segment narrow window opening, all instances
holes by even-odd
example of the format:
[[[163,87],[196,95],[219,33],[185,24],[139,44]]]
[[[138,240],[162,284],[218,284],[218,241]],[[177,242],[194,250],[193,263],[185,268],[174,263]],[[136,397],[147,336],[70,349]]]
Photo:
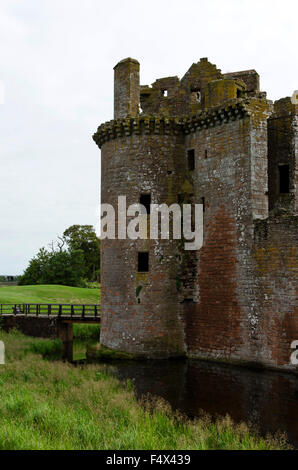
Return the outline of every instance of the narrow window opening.
[[[200,89],[194,88],[195,89],[191,89],[191,99],[192,103],[198,102],[196,103],[201,103],[201,91]]]
[[[205,212],[205,197],[202,197],[201,199],[201,203],[203,206],[203,212]]]
[[[208,157],[208,150],[205,150],[205,159],[209,158]]]
[[[140,199],[140,204],[142,204],[146,209],[146,211],[148,215],[150,214],[151,202],[151,194],[141,194]]]
[[[280,194],[285,194],[289,193],[289,188],[290,184],[289,179],[289,165],[281,165],[277,168],[279,168],[279,190]]]
[[[138,255],[138,272],[149,272],[149,252],[139,252]]]
[[[241,98],[242,94],[242,90],[238,89],[237,90],[237,98]]]
[[[161,93],[163,97],[167,97],[168,95],[168,90],[165,89],[161,91]]]
[[[188,158],[188,169],[189,171],[193,171],[195,168],[195,153],[194,149],[190,149],[192,150],[188,150],[187,154]]]

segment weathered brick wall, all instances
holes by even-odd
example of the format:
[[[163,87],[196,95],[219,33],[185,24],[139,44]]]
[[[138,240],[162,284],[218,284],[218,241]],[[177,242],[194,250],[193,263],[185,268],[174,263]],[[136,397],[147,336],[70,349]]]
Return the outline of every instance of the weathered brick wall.
[[[197,63],[193,64],[181,80],[180,82],[178,77],[168,77],[156,80],[151,87],[145,86],[141,87],[141,105],[142,109],[145,114],[157,114],[169,116],[176,116],[181,115],[194,114],[206,108],[209,104],[205,99],[205,94],[209,83],[213,80],[217,80],[222,78],[221,71],[214,65],[209,62],[207,58],[203,58]],[[215,102],[217,106],[218,100],[212,100],[213,93],[208,91],[209,101]],[[167,96],[162,95],[165,90],[167,91]],[[221,99],[225,100],[226,96],[224,94]],[[198,91],[201,97],[198,99]]]
[[[177,280],[178,261],[175,255],[178,250],[177,242],[162,240],[102,240],[101,271],[102,282],[101,313],[101,342],[106,346],[142,355],[159,356],[179,355],[185,353],[183,325],[180,316],[181,307],[178,301]],[[149,135],[143,134],[120,138],[107,142],[102,147],[102,202],[111,204],[116,208],[118,195],[127,196],[127,205],[138,203],[142,193],[151,193],[151,203],[168,203],[177,202],[177,189],[180,185],[182,176],[180,155],[184,156],[183,137],[172,135]],[[137,251],[149,251],[149,273],[137,273]],[[136,290],[141,286],[143,286],[137,297]]]
[[[39,317],[29,316],[27,317],[15,315],[11,316],[3,316],[1,320],[3,328],[6,331],[16,328],[24,334],[30,336],[44,338],[58,338],[58,322],[57,318]]]
[[[237,98],[237,91],[245,90],[245,86],[238,88],[236,80],[221,79],[223,80],[216,80],[209,83],[206,88],[204,100],[205,100],[205,107],[207,108],[217,106],[222,103],[224,103]]]
[[[297,117],[298,106],[292,104],[290,98],[286,98],[275,102],[274,109],[274,113],[268,121],[268,172],[269,194],[269,206],[270,210],[277,209],[277,210],[284,209],[289,210],[296,213],[298,209],[298,170],[297,166],[298,146],[298,115]],[[279,165],[285,165],[289,165],[289,176],[290,181],[288,194],[281,194],[279,190]]]
[[[191,134],[186,139],[186,148],[194,148],[196,157],[196,170],[193,177],[195,200],[200,202],[203,197],[205,202],[204,225],[204,245],[198,254],[197,281],[193,304],[185,304],[185,317],[188,351],[191,356],[210,357],[240,358],[246,339],[243,329],[244,313],[242,309],[238,288],[241,277],[241,267],[243,260],[248,258],[247,252],[252,222],[250,187],[250,118],[234,121]]]
[[[267,216],[267,197],[264,190],[267,171],[265,111],[260,119],[244,117],[186,135],[154,135],[152,126],[148,137],[140,127],[141,135],[133,135],[106,142],[102,147],[102,201],[117,206],[118,195],[127,195],[127,205],[138,202],[142,193],[151,192],[152,203],[171,203],[189,199],[195,202],[205,201],[204,246],[200,252],[182,253],[181,243],[162,241],[103,240],[102,245],[102,328],[101,341],[107,346],[136,353],[160,356],[182,353],[187,348],[189,354],[202,357],[224,357],[228,359],[254,361],[254,356],[250,349],[250,339],[253,304],[250,249],[252,245],[253,227],[253,216]],[[150,251],[150,272],[146,274],[137,274],[137,251]],[[187,170],[187,152],[190,148],[195,150],[195,171]],[[186,327],[186,346],[181,318],[182,310]],[[136,298],[136,288],[143,286],[140,295]]]
[[[278,216],[271,215],[267,220],[256,222],[254,251],[253,255],[255,262],[255,270],[254,274],[257,304],[257,308],[260,313],[257,328],[257,334],[259,342],[259,359],[269,365],[278,366],[290,366],[291,347],[291,343],[298,339],[298,316],[297,299],[298,287],[297,280],[298,258],[298,221],[297,217],[286,214]]]
[[[117,64],[114,69],[114,119],[124,118],[128,115],[135,116],[139,115],[140,88],[139,67],[139,62],[131,58],[127,58]]]
[[[249,96],[255,96],[259,93],[260,89],[260,78],[258,73],[254,70],[247,70],[245,71],[235,72],[223,74],[225,78],[230,79],[232,78],[237,80],[241,80],[245,83],[248,95]]]

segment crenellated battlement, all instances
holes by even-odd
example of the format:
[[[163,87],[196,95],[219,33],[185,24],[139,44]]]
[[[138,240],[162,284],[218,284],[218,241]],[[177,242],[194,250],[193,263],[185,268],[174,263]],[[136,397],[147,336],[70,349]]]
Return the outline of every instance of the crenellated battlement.
[[[156,134],[160,135],[165,134],[177,134],[181,133],[186,134],[218,125],[253,115],[260,108],[258,99],[238,99],[225,106],[220,106],[205,111],[201,111],[193,115],[180,117],[178,116],[169,117],[163,116],[155,116],[141,115],[137,117],[130,117],[108,121],[98,127],[97,132],[93,135],[93,139],[100,148],[106,142],[121,137],[144,134]],[[269,115],[268,109],[267,114]]]

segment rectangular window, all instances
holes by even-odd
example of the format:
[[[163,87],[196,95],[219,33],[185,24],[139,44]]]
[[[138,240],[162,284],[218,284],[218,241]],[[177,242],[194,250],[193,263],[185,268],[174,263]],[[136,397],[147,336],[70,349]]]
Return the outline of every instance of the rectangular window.
[[[279,190],[280,194],[285,194],[289,193],[289,185],[290,187],[289,180],[289,165],[281,165],[277,168],[279,168]]]
[[[184,194],[178,194],[178,203],[179,205],[183,204],[184,200]]]
[[[138,272],[149,272],[149,252],[139,252],[138,255]]]
[[[151,194],[141,194],[140,199],[140,204],[142,204],[146,209],[148,215],[150,214],[151,198]]]
[[[196,88],[192,88],[194,89],[191,89],[191,103],[193,104],[197,103],[201,103],[201,93],[200,89]]]
[[[188,169],[189,171],[193,171],[195,168],[195,150],[193,149],[189,150],[188,150],[187,154],[188,162]]]

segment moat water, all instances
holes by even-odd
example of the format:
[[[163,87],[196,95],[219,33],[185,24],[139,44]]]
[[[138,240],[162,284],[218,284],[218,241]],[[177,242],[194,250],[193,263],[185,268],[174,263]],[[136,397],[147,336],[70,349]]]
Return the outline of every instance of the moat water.
[[[174,410],[178,410],[191,418],[199,417],[202,411],[206,412],[214,417],[230,415],[235,422],[242,422],[251,423],[254,430],[258,430],[262,436],[282,432],[286,434],[291,445],[298,449],[298,376],[291,374],[272,371],[250,369],[196,360],[169,360],[167,361],[124,361],[110,362],[105,364],[106,371],[116,375],[121,381],[131,380],[134,384],[136,395],[140,398],[149,394],[162,398],[169,402]]]
[[[269,433],[274,434],[281,431],[286,433],[289,441],[294,447],[298,449],[298,377],[290,374],[260,370],[249,370],[242,367],[234,367],[202,361],[187,360],[171,361],[160,362],[139,362],[123,363],[111,366],[119,379],[124,380],[130,379],[134,383],[137,396],[140,397],[149,394],[161,397],[170,403],[173,409],[178,410],[192,418],[199,416],[202,410],[208,413],[214,417],[229,414],[234,421],[250,423],[264,436]]]

